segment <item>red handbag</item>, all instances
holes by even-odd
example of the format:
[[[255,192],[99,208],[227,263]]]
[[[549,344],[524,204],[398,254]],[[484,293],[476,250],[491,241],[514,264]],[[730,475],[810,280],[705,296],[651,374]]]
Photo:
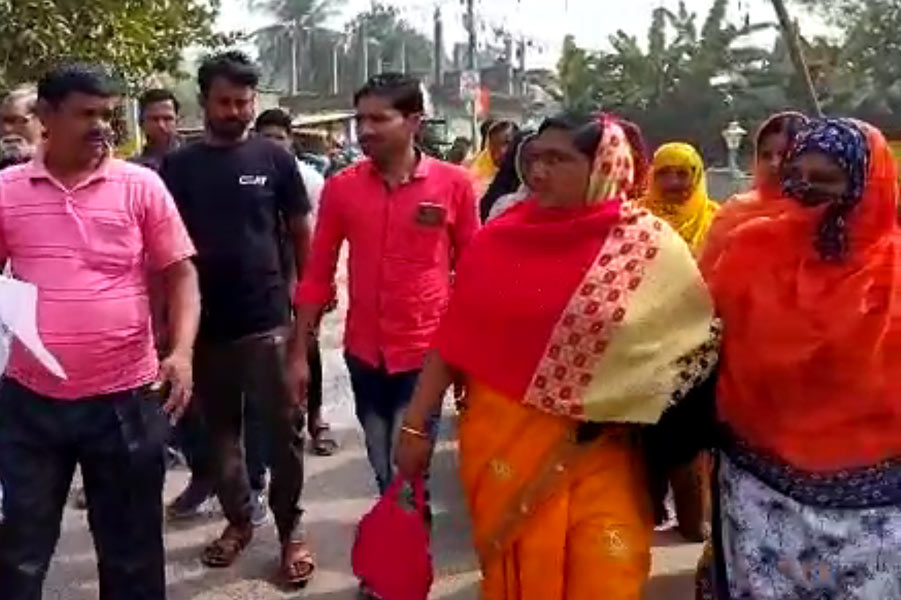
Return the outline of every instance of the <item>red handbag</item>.
[[[358,526],[352,553],[353,572],[369,593],[382,600],[426,600],[433,581],[433,571],[429,540],[430,536],[425,521],[425,483],[423,477],[410,481],[397,477],[371,511],[362,518]]]

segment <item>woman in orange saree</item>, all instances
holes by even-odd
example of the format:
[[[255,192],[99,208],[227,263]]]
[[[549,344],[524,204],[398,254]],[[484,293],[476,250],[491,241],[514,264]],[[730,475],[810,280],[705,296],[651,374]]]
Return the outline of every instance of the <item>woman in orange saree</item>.
[[[485,227],[458,264],[455,292],[405,418],[396,458],[402,474],[410,478],[424,472],[432,446],[423,431],[454,377],[463,376],[468,391],[460,420],[461,473],[474,526],[474,540],[483,572],[482,600],[640,600],[649,573],[652,524],[640,436],[641,426],[656,423],[665,409],[709,375],[717,349],[713,306],[687,244],[662,221],[627,201],[634,179],[634,158],[621,125],[609,116],[583,125],[559,118],[548,120],[522,154],[533,196]]]

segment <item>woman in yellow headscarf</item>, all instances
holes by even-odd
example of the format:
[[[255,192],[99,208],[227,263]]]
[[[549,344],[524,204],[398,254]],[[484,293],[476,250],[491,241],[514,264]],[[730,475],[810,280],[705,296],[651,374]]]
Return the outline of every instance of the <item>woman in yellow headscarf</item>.
[[[654,155],[648,195],[642,200],[642,204],[656,215],[669,223],[688,244],[694,253],[698,253],[710,228],[719,205],[708,197],[705,168],[701,156],[693,146],[683,143],[669,143],[660,147]]]
[[[670,225],[689,246],[695,256],[699,256],[720,205],[708,198],[706,176],[702,158],[694,147],[685,143],[669,143],[660,147],[653,157],[648,191],[641,204]],[[694,542],[703,541],[707,534],[710,510],[708,476],[708,461],[704,455],[689,464],[675,468],[668,473],[651,473],[651,486],[654,503],[655,521],[659,524],[665,523],[669,517],[664,501],[668,487],[672,487],[675,503],[677,528],[684,538]]]
[[[475,156],[469,169],[477,199],[483,196],[498,172],[501,162],[518,130],[517,126],[511,121],[502,120],[493,122],[486,128],[486,133],[484,137],[482,150]]]

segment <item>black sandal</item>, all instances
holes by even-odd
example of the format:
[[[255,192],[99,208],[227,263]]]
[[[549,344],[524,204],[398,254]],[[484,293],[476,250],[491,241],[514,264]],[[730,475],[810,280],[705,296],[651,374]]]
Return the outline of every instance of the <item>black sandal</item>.
[[[326,457],[334,455],[338,449],[338,444],[331,432],[330,426],[326,424],[321,424],[313,430],[311,443],[313,452],[318,456]]]

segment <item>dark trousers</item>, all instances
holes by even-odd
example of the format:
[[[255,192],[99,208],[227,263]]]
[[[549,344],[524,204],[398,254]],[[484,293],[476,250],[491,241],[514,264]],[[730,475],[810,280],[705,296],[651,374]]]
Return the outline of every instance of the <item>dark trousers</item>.
[[[245,403],[245,435],[244,439],[247,465],[251,487],[257,492],[265,489],[267,468],[272,465],[272,443],[267,433],[266,423],[259,403],[250,398]],[[321,355],[318,341],[309,343],[308,358],[310,377],[307,392],[307,428],[311,437],[316,433],[315,428],[320,425],[323,400],[323,372]]]
[[[380,493],[384,494],[393,479],[393,452],[397,436],[402,423],[403,413],[411,401],[420,370],[409,371],[398,373],[388,373],[384,367],[374,367],[347,353],[345,358],[350,374],[355,401],[356,415],[363,430],[368,458],[374,472]],[[430,425],[430,432],[433,436],[437,435],[437,417]]]
[[[210,489],[214,488],[215,474],[213,468],[209,434],[204,420],[200,402],[193,404],[178,426],[176,443],[184,454],[192,473],[192,479],[198,483],[208,482]],[[247,467],[251,488],[258,493],[266,488],[266,473],[272,462],[271,453],[271,442],[267,433],[266,421],[258,400],[251,397],[245,397],[244,410],[244,443]],[[314,428],[320,423],[323,400],[323,373],[320,349],[317,342],[309,345],[308,357],[310,372],[307,400],[307,426],[311,436],[315,433]]]
[[[269,501],[282,543],[302,539],[300,498],[303,486],[304,414],[295,401],[296,392],[288,387],[286,352],[287,339],[285,333],[280,330],[226,343],[198,342],[195,352],[196,393],[209,434],[213,452],[219,501],[230,524],[241,527],[249,526],[251,518],[250,486],[243,441],[245,399],[256,404],[263,416],[269,441],[272,472]]]
[[[88,509],[88,518],[98,558],[100,600],[165,600],[164,555],[162,532],[162,493],[165,443],[169,423],[160,410],[160,397],[142,389],[73,401],[61,401],[40,396],[11,379],[4,379],[0,388],[0,478],[4,492],[3,507],[5,519],[0,526],[0,597],[4,600],[40,600],[46,572],[58,540],[62,515],[76,465],[81,467]]]

